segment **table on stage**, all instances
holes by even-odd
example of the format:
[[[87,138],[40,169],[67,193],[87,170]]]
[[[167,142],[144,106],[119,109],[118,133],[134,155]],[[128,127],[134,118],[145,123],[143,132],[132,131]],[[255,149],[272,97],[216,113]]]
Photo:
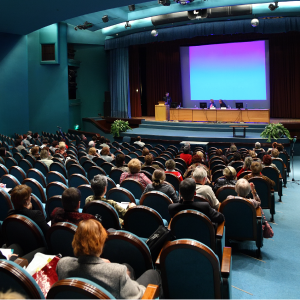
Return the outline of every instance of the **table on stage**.
[[[270,109],[201,109],[193,108],[195,109],[187,108],[176,108],[174,109],[170,109],[170,120],[177,121],[187,121],[220,122],[253,122],[270,123]]]

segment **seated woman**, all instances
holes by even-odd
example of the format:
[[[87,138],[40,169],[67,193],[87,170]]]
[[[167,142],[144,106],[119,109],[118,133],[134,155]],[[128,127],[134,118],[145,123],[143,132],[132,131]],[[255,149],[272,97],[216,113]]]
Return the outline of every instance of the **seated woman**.
[[[50,166],[53,162],[50,158],[51,157],[50,154],[49,149],[50,148],[46,147],[42,149],[40,155],[41,161],[47,165],[47,166],[49,170]]]
[[[128,164],[129,172],[123,172],[120,178],[120,183],[124,180],[128,178],[130,178],[140,182],[143,186],[145,189],[148,184],[152,184],[151,183],[150,179],[145,175],[146,174],[140,173],[141,167],[141,162],[137,159],[131,159]]]
[[[147,186],[144,191],[142,195],[148,192],[153,191],[158,191],[162,192],[172,199],[171,200],[175,203],[179,202],[179,200],[173,187],[167,183],[165,181],[166,178],[165,173],[164,171],[160,169],[161,170],[156,170],[153,172],[152,179],[152,183]]]
[[[219,188],[226,185],[235,186],[236,182],[237,182],[236,177],[236,171],[233,167],[229,166],[227,166],[227,167],[223,169],[223,174],[225,178],[218,178],[214,185],[213,189],[216,194],[217,189]]]
[[[142,151],[142,156],[145,156],[149,154],[150,153],[148,148],[144,147]]]
[[[246,175],[246,176],[243,178],[247,180],[253,177],[260,177],[267,181],[271,189],[272,188],[275,186],[275,182],[266,176],[262,175],[261,170],[262,170],[262,166],[260,162],[256,162],[256,161],[251,164],[251,174]]]
[[[244,163],[244,164],[241,170],[238,172],[237,176],[238,178],[240,174],[245,171],[250,171],[250,168],[253,161],[252,157],[246,157]]]
[[[112,166],[112,170],[117,169],[122,170],[124,172],[128,172],[129,170],[128,166],[126,165],[125,164],[125,155],[121,153],[116,156],[116,164],[113,168]]]
[[[6,151],[5,147],[1,147],[0,150],[0,156],[5,162],[6,158]]]
[[[21,149],[22,150],[26,148],[23,146],[23,141],[20,139],[16,139],[15,142],[15,146],[21,153]]]
[[[179,178],[180,182],[184,180],[183,179],[181,173],[175,170],[176,164],[174,160],[172,159],[170,159],[166,161],[165,165],[166,169],[165,173],[168,173],[173,174]]]
[[[95,147],[91,147],[90,149],[89,147],[89,153],[88,151],[87,157],[92,160],[94,160],[92,159],[96,157],[100,157],[100,156],[97,152]]]
[[[269,155],[267,154],[263,156],[263,161],[262,166],[263,168],[269,166],[270,166],[277,170],[277,171],[280,175],[280,171],[275,164],[272,163],[272,157]]]
[[[124,264],[112,263],[108,260],[100,257],[103,251],[104,244],[108,234],[101,224],[101,223],[95,220],[85,220],[80,222],[74,236],[72,246],[76,257],[64,257],[57,263],[56,271],[59,280],[71,277],[81,277],[92,281],[104,288],[113,295],[116,299],[141,299],[145,291],[148,284],[160,285],[161,281],[159,273],[155,270],[152,269],[148,270],[135,281],[133,272],[129,272],[127,266]]]
[[[253,159],[257,158],[257,153],[255,151],[251,150],[249,150],[248,153],[251,158],[252,156],[252,160]]]
[[[59,142],[59,143],[58,149],[56,149],[55,153],[59,153],[60,154],[65,158],[69,155],[66,153],[66,146],[64,142]]]
[[[31,195],[32,189],[26,185],[17,185],[11,192],[11,200],[14,206],[14,209],[10,209],[8,212],[8,216],[15,214],[18,214],[23,215],[29,218],[35,222],[40,228],[43,232],[45,235],[50,226],[46,222],[45,218],[40,210],[32,210]]]
[[[279,153],[278,149],[273,149],[271,153],[272,158],[277,158],[281,160],[283,160],[279,157]]]
[[[217,149],[215,155],[216,153],[216,156],[220,157],[227,165],[228,161],[227,157],[223,155],[223,153],[222,149]]]
[[[228,165],[230,166],[235,162],[243,162],[241,155],[241,153],[239,152],[234,152],[233,156],[230,160],[230,161]]]
[[[41,158],[39,152],[39,147],[37,146],[35,146],[31,148],[30,153],[36,160],[40,160]]]
[[[194,171],[196,167],[203,167],[206,171],[208,175],[209,178],[210,176],[210,171],[208,167],[204,164],[203,165],[203,160],[201,155],[197,154],[201,151],[199,151],[194,155],[193,155],[192,159],[192,163],[187,169],[185,172],[183,177],[185,178],[190,177],[192,176],[192,172]]]
[[[266,151],[262,148],[261,147],[261,143],[257,142],[255,144],[255,148],[252,150],[256,151],[260,152],[258,151],[264,152]]]
[[[141,166],[142,170],[144,167],[148,167],[150,166],[156,169],[158,169],[161,167],[156,164],[152,164],[152,163],[154,159],[152,154],[150,152],[149,154],[145,156],[144,161],[145,161],[143,165]]]
[[[190,149],[189,146],[184,146],[183,151],[184,152],[180,154],[180,158],[184,160],[186,162],[187,166],[190,166],[192,161],[192,155],[188,153],[190,153]]]
[[[123,222],[122,218],[124,218],[124,216],[127,211],[127,209],[122,208],[116,201],[112,200],[108,200],[104,197],[107,191],[107,177],[103,175],[96,175],[91,181],[91,187],[93,191],[94,195],[87,197],[85,201],[85,204],[95,200],[100,200],[108,203],[115,208],[119,216],[120,224],[124,223]],[[132,203],[130,203],[128,207],[132,207],[137,205],[133,203]]]
[[[100,153],[101,157],[102,158],[106,161],[111,163],[115,157],[114,155],[110,153],[110,148],[108,146],[104,146],[101,151]]]
[[[233,142],[228,150],[227,149],[226,155],[233,153],[238,151],[236,146]]]

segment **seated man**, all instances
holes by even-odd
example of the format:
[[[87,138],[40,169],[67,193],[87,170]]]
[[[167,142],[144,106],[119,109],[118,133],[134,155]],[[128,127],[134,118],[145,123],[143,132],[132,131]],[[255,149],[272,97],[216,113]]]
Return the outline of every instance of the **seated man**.
[[[217,223],[222,223],[224,220],[224,215],[220,213],[211,207],[209,203],[203,202],[194,202],[194,196],[196,189],[196,185],[195,181],[191,178],[187,178],[180,183],[179,189],[182,199],[183,200],[179,203],[170,204],[168,208],[171,219],[179,212],[183,210],[191,209],[199,211],[205,214],[212,222]]]
[[[140,147],[144,147],[145,145],[145,143],[141,141],[141,137],[139,136],[138,136],[136,141],[133,143],[139,145]]]
[[[52,213],[51,216],[51,225],[54,225],[55,223],[62,222],[68,222],[77,225],[81,220],[94,219],[96,218],[92,215],[85,213],[79,213],[78,211],[80,207],[81,198],[81,194],[79,190],[76,188],[72,187],[72,188],[67,189],[63,192],[62,197],[62,204],[63,208],[59,207],[55,208]]]
[[[199,167],[194,170],[193,175],[193,179],[195,180],[196,184],[196,195],[198,195],[202,196],[208,200],[213,208],[218,209],[219,207],[219,202],[214,193],[212,189],[209,185],[206,185],[207,179],[208,181],[207,174],[207,173],[205,169],[201,167]]]
[[[227,108],[228,108],[227,104],[221,99],[219,100],[220,108],[224,107]]]
[[[85,204],[95,200],[100,200],[108,203],[115,208],[119,216],[120,224],[124,223],[123,222],[122,218],[124,218],[124,216],[127,211],[127,209],[125,209],[119,205],[116,201],[112,200],[106,200],[105,195],[107,191],[107,177],[103,175],[96,175],[91,181],[91,187],[93,191],[94,195],[87,197],[85,201]],[[132,207],[137,205],[133,203],[132,203],[130,203],[128,207]]]
[[[122,153],[121,153],[117,155],[116,158],[115,166],[111,168],[113,169],[110,170],[118,169],[123,171],[124,172],[128,172],[129,170],[128,166],[125,163],[125,155]]]

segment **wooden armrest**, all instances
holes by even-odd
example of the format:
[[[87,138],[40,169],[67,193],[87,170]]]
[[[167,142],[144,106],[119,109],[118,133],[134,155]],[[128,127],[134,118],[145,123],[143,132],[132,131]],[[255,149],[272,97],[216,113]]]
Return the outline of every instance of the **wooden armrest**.
[[[28,260],[24,258],[20,258],[18,257],[14,262],[18,264],[20,267],[25,267],[23,266],[27,267],[28,265]]]
[[[168,229],[171,230],[171,225],[172,219],[171,217],[168,227]]]
[[[272,193],[274,193],[274,188],[273,188],[269,191]]]
[[[287,168],[285,164],[286,163],[283,163],[285,170]]]
[[[259,207],[257,208],[256,209],[256,216],[257,218],[261,218],[262,216],[260,207]]]
[[[160,265],[160,258],[163,248],[162,248],[159,254],[155,263],[156,265]]]
[[[283,179],[281,173],[279,173],[279,179]]]
[[[149,284],[146,289],[144,294],[143,295],[142,299],[154,299],[159,297],[159,286],[157,285]]]
[[[222,260],[221,271],[222,277],[229,277],[230,273],[231,265],[231,254],[232,250],[231,247],[224,247],[223,250],[223,255]]]
[[[218,225],[217,229],[216,234],[217,237],[222,238],[224,233],[224,231],[225,221],[222,222],[222,223]]]

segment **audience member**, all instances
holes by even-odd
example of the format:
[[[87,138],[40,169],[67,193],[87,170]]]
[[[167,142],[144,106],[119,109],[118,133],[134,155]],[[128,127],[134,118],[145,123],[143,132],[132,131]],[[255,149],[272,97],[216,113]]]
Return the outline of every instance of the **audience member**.
[[[205,169],[201,167],[199,167],[194,170],[193,175],[193,179],[195,180],[196,184],[196,195],[198,195],[202,196],[208,200],[210,204],[214,209],[218,209],[219,205],[219,202],[214,193],[212,189],[209,185],[206,185],[206,182],[210,183],[208,178],[207,177],[207,173]]]
[[[234,162],[243,162],[241,155],[241,153],[239,152],[235,152],[234,151],[233,156],[230,160],[229,164],[227,165],[231,166]]]
[[[227,165],[228,161],[227,157],[223,155],[223,153],[222,149],[217,149],[215,155],[222,159]]]
[[[15,214],[18,214],[23,215],[29,218],[37,224],[45,235],[46,235],[46,233],[49,228],[49,226],[46,221],[44,216],[40,210],[33,210],[32,208],[31,197],[32,189],[26,185],[17,185],[11,192],[11,200],[13,204],[14,208],[15,209],[10,209],[8,212],[8,216]]]
[[[30,139],[28,140],[32,139],[32,131],[28,131],[27,134],[27,139]]]
[[[262,175],[261,170],[262,170],[262,166],[260,162],[256,162],[256,161],[251,164],[251,169],[252,173],[245,176],[244,175],[244,179],[249,180],[251,178],[256,177],[260,177],[267,181],[271,189],[272,188],[275,186],[275,182],[266,176]]]
[[[257,153],[255,151],[251,150],[249,150],[248,153],[251,158],[252,156],[252,160],[253,159],[257,158]]]
[[[88,140],[84,134],[81,135],[81,140],[84,142],[85,146],[88,146]]]
[[[180,182],[184,180],[183,179],[181,173],[175,170],[176,164],[176,162],[172,159],[170,159],[166,161],[165,165],[166,169],[165,173],[168,173],[173,174],[179,178]]]
[[[266,151],[262,148],[261,147],[261,143],[260,142],[256,142],[255,144],[255,148],[253,150],[264,152]]]
[[[48,147],[48,142],[49,144],[48,139],[44,139],[42,142],[42,145],[39,147],[43,149],[44,147]]]
[[[227,149],[226,155],[233,153],[238,151],[236,146],[233,142],[228,150]]]
[[[133,143],[139,145],[140,147],[144,147],[145,145],[145,143],[141,141],[141,137],[139,136],[135,139],[138,139]]]
[[[95,148],[95,143],[93,140],[89,142],[88,145],[87,151],[88,153],[90,148]]]
[[[148,148],[144,147],[146,148],[143,148],[142,152],[142,156],[145,156],[149,154],[150,153]]]
[[[111,163],[115,157],[113,153],[112,155],[110,152],[110,148],[108,146],[104,146],[101,151],[100,153],[101,157],[102,158],[106,161]]]
[[[273,149],[271,153],[272,157],[272,158],[276,158],[282,160],[279,156],[279,152],[278,149]]]
[[[112,200],[107,200],[105,196],[107,189],[108,182],[107,181],[107,177],[103,175],[96,175],[91,181],[91,186],[94,195],[88,196],[85,201],[85,205],[86,204],[92,201],[99,200],[109,203],[112,207],[114,207],[117,212],[119,216],[120,224],[122,224],[124,216],[127,211],[127,209],[125,209],[119,205],[116,201]],[[130,203],[128,207],[133,207],[137,205],[133,203]]]
[[[15,142],[15,146],[18,150],[18,151],[22,152],[20,151],[26,148],[23,146],[23,141],[20,139],[16,139]]]
[[[71,277],[79,277],[87,279],[98,284],[109,292],[117,299],[141,299],[145,291],[148,284],[161,285],[161,279],[159,274],[156,270],[150,269],[144,273],[135,281],[133,269],[129,266],[128,267],[124,264],[112,263],[108,260],[100,257],[108,234],[99,221],[93,220],[85,220],[80,222],[73,239],[72,246],[74,251],[75,257],[65,257],[59,260],[56,269],[59,281]]]
[[[110,148],[108,144],[110,143],[110,141],[104,137],[101,139],[100,140],[100,147],[106,147]]]
[[[227,166],[227,167],[223,169],[223,174],[225,178],[218,178],[214,185],[213,189],[215,193],[220,187],[227,185],[231,186],[235,186],[236,182],[237,182],[236,177],[236,171],[233,167],[229,166]]]
[[[95,147],[90,147],[88,152],[87,157],[92,160],[94,160],[92,159],[96,157],[100,157],[100,156],[97,152]]]
[[[127,178],[130,178],[138,181],[146,188],[147,185],[152,183],[151,182],[150,180],[145,174],[141,173],[140,174],[141,166],[141,162],[137,159],[131,159],[128,164],[129,172],[123,172],[120,178],[120,183]]]
[[[178,196],[177,196],[175,191],[173,187],[165,181],[166,176],[163,170],[159,169],[160,170],[155,170],[152,175],[152,183],[148,185],[147,186],[144,191],[143,194],[143,195],[148,192],[153,191],[158,191],[162,192],[168,196],[173,202],[174,203],[179,202]]]
[[[40,160],[41,158],[39,152],[39,147],[37,146],[35,146],[31,148],[30,151],[31,155],[37,160]]]
[[[209,176],[210,176],[210,172],[209,168],[205,165],[203,164],[203,160],[201,155],[197,154],[200,153],[198,152],[203,153],[199,151],[194,155],[193,155],[192,159],[192,163],[186,170],[184,174],[184,178],[190,177],[193,171],[198,167],[202,167],[207,171],[208,175]]]
[[[148,167],[150,166],[156,169],[159,169],[160,167],[159,165],[155,164],[153,164],[153,159],[154,161],[153,155],[150,153],[144,157],[144,164],[140,167],[143,169],[144,167]]]
[[[194,197],[196,189],[196,183],[192,178],[188,178],[183,180],[180,184],[179,189],[182,199],[180,203],[176,203],[169,205],[168,209],[171,217],[172,218],[179,212],[183,210],[187,210],[191,209],[199,211],[205,214],[212,222],[217,223],[222,223],[224,220],[224,215],[220,213],[211,207],[209,203],[205,202],[194,202]]]
[[[116,162],[114,167],[112,167],[112,170],[117,169],[119,169],[123,171],[124,172],[129,172],[129,169],[127,165],[125,165],[125,155],[121,153],[116,156]]]
[[[53,151],[54,152],[59,148],[59,144],[58,141],[53,141],[49,149]]]
[[[186,162],[187,166],[190,166],[192,161],[192,155],[188,153],[190,153],[190,149],[189,146],[185,146],[183,149],[183,153],[180,154],[180,158],[184,160]]]
[[[246,157],[244,161],[244,164],[241,170],[238,172],[237,177],[239,177],[239,175],[245,171],[250,171],[251,165],[253,161],[252,157]]]
[[[53,225],[59,222],[68,222],[72,223],[76,225],[82,220],[92,219],[96,218],[92,215],[85,213],[79,213],[78,211],[80,207],[81,199],[81,192],[76,188],[71,187],[65,190],[62,195],[62,204],[63,208],[59,207],[55,208],[52,213],[51,216],[51,225]]]
[[[42,149],[40,155],[41,161],[47,165],[47,166],[49,170],[50,166],[53,162],[50,158],[50,156],[49,149],[46,147]]]
[[[23,141],[22,139],[23,143],[23,146],[27,147],[26,148],[30,146],[30,143],[28,139],[27,138],[27,134],[24,134],[23,137]]]
[[[272,163],[272,157],[269,155],[267,154],[263,156],[263,161],[262,166],[263,168],[269,166],[270,166],[276,169],[279,174],[280,174],[280,171],[275,164]]]

